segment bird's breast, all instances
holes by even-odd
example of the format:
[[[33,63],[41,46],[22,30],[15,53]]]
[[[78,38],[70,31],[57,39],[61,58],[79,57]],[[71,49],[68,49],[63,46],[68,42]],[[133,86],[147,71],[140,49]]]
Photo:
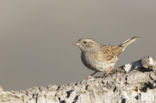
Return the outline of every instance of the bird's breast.
[[[84,65],[90,69],[94,71],[100,71],[98,72],[104,71],[108,69],[112,66],[114,66],[115,63],[109,63],[105,61],[100,61],[96,60],[96,58],[92,55],[90,54],[92,53],[83,53],[82,51],[81,58],[81,59]]]

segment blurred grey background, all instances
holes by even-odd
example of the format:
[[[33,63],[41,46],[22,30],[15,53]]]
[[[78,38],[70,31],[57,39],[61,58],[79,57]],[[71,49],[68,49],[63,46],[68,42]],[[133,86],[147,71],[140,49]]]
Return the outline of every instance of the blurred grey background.
[[[1,0],[0,3],[0,85],[6,90],[15,90],[24,89],[36,86],[46,86],[50,84],[61,84],[79,81],[82,81],[86,76],[93,72],[85,68],[80,60],[80,50],[76,47],[71,44],[76,41],[80,38],[87,37],[93,38],[105,44],[113,45],[117,45],[129,38],[135,35],[141,36],[139,40],[129,46],[126,50],[121,56],[119,61],[116,66],[118,66],[141,58],[148,55],[155,57],[156,50],[155,46],[156,28],[156,0]]]

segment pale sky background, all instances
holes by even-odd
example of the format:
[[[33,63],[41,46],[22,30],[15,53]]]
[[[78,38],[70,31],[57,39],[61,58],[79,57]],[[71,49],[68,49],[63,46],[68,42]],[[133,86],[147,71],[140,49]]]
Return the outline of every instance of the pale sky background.
[[[105,44],[113,45],[117,45],[129,38],[135,35],[141,36],[139,40],[129,46],[121,56],[119,61],[116,66],[118,66],[141,58],[148,55],[155,57],[156,49],[155,45],[156,35],[156,0],[1,0],[0,3],[0,85],[6,90],[17,90],[30,88],[36,86],[46,86],[50,84],[61,84],[73,82],[82,81],[89,74],[93,72],[89,70],[81,63],[80,56],[80,50],[76,47],[71,44],[76,41],[80,38],[87,37],[93,38]]]

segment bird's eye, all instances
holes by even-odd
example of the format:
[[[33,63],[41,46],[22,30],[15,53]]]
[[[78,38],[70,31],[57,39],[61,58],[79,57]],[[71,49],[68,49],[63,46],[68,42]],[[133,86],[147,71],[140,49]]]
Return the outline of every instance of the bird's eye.
[[[85,41],[83,41],[83,44],[87,44],[87,42]]]

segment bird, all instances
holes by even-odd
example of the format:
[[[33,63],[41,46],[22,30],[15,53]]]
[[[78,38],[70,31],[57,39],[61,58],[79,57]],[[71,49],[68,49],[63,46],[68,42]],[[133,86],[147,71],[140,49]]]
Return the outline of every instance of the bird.
[[[80,49],[81,53],[81,60],[84,65],[91,70],[94,71],[92,74],[88,75],[86,79],[88,79],[95,75],[98,72],[106,72],[100,77],[105,77],[109,75],[109,74],[112,70],[114,67],[114,66],[119,59],[120,54],[124,51],[127,46],[138,39],[139,37],[137,36],[135,36],[118,45],[117,46],[113,45],[105,45],[91,38],[80,38],[77,42],[73,43]]]

